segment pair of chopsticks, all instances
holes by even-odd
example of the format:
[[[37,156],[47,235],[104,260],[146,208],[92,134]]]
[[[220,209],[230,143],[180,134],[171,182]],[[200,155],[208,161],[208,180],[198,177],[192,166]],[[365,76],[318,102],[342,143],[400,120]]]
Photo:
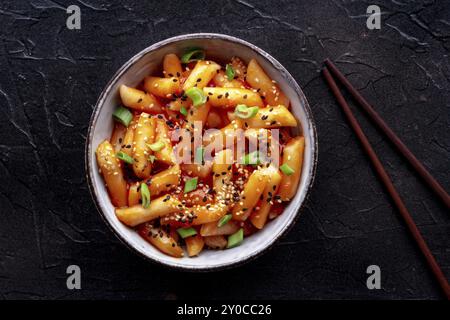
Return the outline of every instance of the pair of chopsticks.
[[[333,78],[332,73],[336,78],[349,92],[358,104],[362,107],[372,120],[381,130],[407,160],[428,185],[443,201],[446,206],[450,209],[450,196],[403,143],[371,106],[329,59],[324,62],[326,66],[323,70],[323,74],[330,88],[358,139],[362,144],[364,150],[368,156],[379,178],[391,197],[401,216],[404,220],[415,241],[425,258],[435,277],[446,296],[450,301],[450,286],[441,269],[427,245],[409,212],[383,166],[372,147]]]

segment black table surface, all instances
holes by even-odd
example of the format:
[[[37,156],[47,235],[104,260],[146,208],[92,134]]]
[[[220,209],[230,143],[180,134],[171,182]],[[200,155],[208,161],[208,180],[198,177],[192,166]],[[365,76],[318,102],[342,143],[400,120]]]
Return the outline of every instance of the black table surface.
[[[442,299],[442,295],[403,222],[383,189],[320,74],[324,59],[330,56],[446,190],[450,190],[450,85],[450,7],[446,1],[348,1],[334,0],[312,1],[119,1],[89,0],[65,2],[61,0],[10,1],[0,2],[0,113],[2,121],[0,128],[0,297],[4,299],[180,299],[184,298],[239,299]],[[89,119],[100,92],[117,69],[133,55],[155,42],[176,35],[196,32],[216,32],[236,36],[255,44],[273,55],[291,72],[306,94],[317,124],[319,143],[319,159],[316,180],[306,208],[294,228],[270,251],[255,261],[234,269],[213,273],[188,273],[170,270],[145,261],[124,247],[102,221],[92,201],[85,178],[84,147]],[[445,274],[450,278],[450,217],[444,207],[367,118],[354,107],[358,117]],[[371,3],[381,7],[381,30],[369,30],[366,26],[366,9]],[[73,264],[81,267],[81,290],[68,290],[66,286],[66,267]],[[66,6],[77,4],[81,10],[81,30],[68,30]],[[366,268],[377,264],[381,270],[381,290],[368,290]]]

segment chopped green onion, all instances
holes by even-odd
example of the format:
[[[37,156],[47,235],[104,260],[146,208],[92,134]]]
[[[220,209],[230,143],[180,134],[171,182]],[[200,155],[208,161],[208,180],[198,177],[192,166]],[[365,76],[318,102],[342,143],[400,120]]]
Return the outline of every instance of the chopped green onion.
[[[219,228],[227,224],[232,218],[232,214],[228,214],[224,216],[219,220],[217,225]]]
[[[243,242],[244,235],[244,231],[243,228],[241,228],[235,233],[229,236],[228,239],[227,248],[231,248],[235,247],[239,245]]]
[[[149,161],[152,163],[154,163],[154,162],[156,158],[154,155],[150,155],[149,157]]]
[[[133,164],[134,160],[134,159],[127,154],[121,151],[119,151],[116,155],[117,158],[129,164]]]
[[[196,177],[191,179],[187,181],[186,181],[184,189],[184,193],[188,193],[196,189],[197,187],[198,178]]]
[[[156,152],[162,150],[165,146],[164,142],[160,141],[158,141],[152,144],[147,144],[147,145],[151,150]]]
[[[185,94],[192,100],[194,108],[195,107],[201,105],[205,103],[206,103],[207,99],[206,95],[204,95],[203,91],[200,89],[196,87],[192,87],[185,91]]]
[[[251,107],[247,107],[246,105],[242,104],[238,105],[237,105],[235,109],[235,114],[238,118],[245,119],[251,118],[255,116],[258,113],[259,109],[257,106]]]
[[[294,172],[295,174],[295,170],[290,167],[287,163],[286,163],[281,166],[280,165],[280,169],[285,175],[289,176],[293,174]]]
[[[183,106],[181,106],[180,111],[181,114],[185,116],[189,115],[188,114],[188,113],[187,109]]]
[[[133,118],[133,114],[126,108],[121,106],[119,106],[114,112],[112,115],[115,120],[123,124],[124,126],[128,127],[129,124]]]
[[[194,161],[197,164],[203,164],[204,160],[205,148],[203,147],[198,147],[196,150]]]
[[[235,75],[235,72],[233,68],[230,64],[227,64],[226,67],[226,74],[229,81],[233,80]]]
[[[183,54],[181,58],[181,62],[185,64],[190,62],[200,60],[204,60],[205,58],[205,51],[200,48],[190,48]]]
[[[148,208],[150,204],[150,192],[148,187],[146,183],[141,183],[140,189],[142,204],[143,208]]]
[[[259,152],[260,151],[254,151],[250,153],[243,156],[241,160],[241,163],[245,165],[260,165],[262,162],[262,157]]]
[[[197,232],[194,228],[190,227],[186,227],[188,228],[181,228],[177,229],[177,233],[184,239],[188,237],[193,236],[197,234]]]

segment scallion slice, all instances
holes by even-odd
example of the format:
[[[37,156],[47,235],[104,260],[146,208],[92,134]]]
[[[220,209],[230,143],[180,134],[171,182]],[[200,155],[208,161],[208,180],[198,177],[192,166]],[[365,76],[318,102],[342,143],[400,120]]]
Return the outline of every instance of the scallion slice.
[[[280,169],[285,175],[289,176],[293,174],[294,172],[295,174],[295,170],[290,167],[287,163],[286,163],[281,166],[280,165]]]
[[[219,228],[227,224],[232,218],[232,214],[228,214],[224,216],[219,220],[217,225]]]
[[[147,144],[147,145],[151,150],[156,152],[162,150],[165,146],[164,142],[160,141],[158,141],[152,144]]]
[[[119,151],[116,155],[117,158],[129,164],[133,164],[134,160],[132,157],[125,153],[121,151]]]
[[[242,104],[238,105],[237,105],[235,109],[235,115],[239,118],[244,119],[248,119],[253,117],[258,113],[259,109],[260,108],[256,106],[252,107],[247,107],[246,105]]]
[[[154,163],[154,162],[156,158],[154,155],[150,155],[149,157],[149,161],[152,163]]]
[[[183,106],[181,106],[180,111],[180,113],[186,117],[188,114],[188,113],[187,109]]]
[[[143,208],[148,208],[150,204],[150,192],[148,187],[146,183],[141,183],[140,187],[141,199]]]
[[[185,64],[190,62],[200,60],[204,60],[206,55],[205,56],[205,51],[200,48],[190,48],[183,54],[181,58],[181,62]]]
[[[117,121],[121,123],[125,126],[128,127],[133,117],[133,114],[126,108],[122,106],[119,106],[113,113],[113,118]]]
[[[228,239],[227,248],[231,248],[235,247],[239,245],[243,242],[244,235],[244,231],[243,228],[241,228],[235,233],[229,236]]]
[[[241,163],[245,165],[258,165],[262,163],[261,159],[262,157],[258,151],[254,151],[250,153],[243,156],[241,160]]]
[[[187,181],[186,182],[184,188],[184,193],[188,193],[196,189],[197,187],[198,178],[196,177],[191,179]]]
[[[235,75],[235,72],[233,68],[230,64],[227,64],[226,67],[226,74],[229,81],[233,80]]]
[[[186,228],[181,228],[177,229],[177,233],[184,239],[188,237],[189,237],[193,236],[197,234],[197,232],[194,228],[190,227]]]
[[[205,103],[206,103],[207,98],[204,94],[202,90],[196,87],[192,87],[185,91],[185,94],[192,100],[194,108],[195,107],[196,107]]]
[[[194,161],[197,164],[203,164],[204,160],[205,147],[199,147],[196,149]]]

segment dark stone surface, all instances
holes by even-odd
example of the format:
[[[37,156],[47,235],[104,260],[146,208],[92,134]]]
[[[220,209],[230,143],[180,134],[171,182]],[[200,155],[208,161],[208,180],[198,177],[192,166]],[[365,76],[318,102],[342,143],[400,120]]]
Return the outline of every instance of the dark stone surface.
[[[32,0],[28,1],[1,1],[0,6],[0,120],[0,175],[2,179],[0,186],[0,297],[6,299],[20,298],[35,299],[137,298],[150,299],[181,298],[235,298],[316,299],[329,298],[438,299],[442,296],[416,247],[382,188],[319,73],[324,58],[331,57],[446,189],[450,191],[450,112],[450,7],[447,1],[338,1],[125,1],[117,2],[90,0],[64,2],[60,0]],[[93,205],[84,176],[84,143],[91,112],[100,92],[115,71],[131,56],[155,42],[175,35],[192,32],[217,32],[237,36],[254,43],[275,56],[298,80],[310,102],[317,122],[320,149],[317,179],[307,208],[292,231],[264,256],[240,268],[212,274],[194,274],[172,271],[148,263],[126,249],[106,227]],[[450,217],[438,199],[427,189],[386,140],[358,112],[357,114],[444,272],[450,278]],[[381,30],[367,30],[365,12],[369,4],[378,4],[383,9]],[[82,271],[82,291],[66,290],[66,266],[78,264]],[[74,32],[66,28],[66,6],[78,4],[82,12],[82,29]],[[366,267],[372,264],[380,265],[382,273],[382,290],[366,289]]]

